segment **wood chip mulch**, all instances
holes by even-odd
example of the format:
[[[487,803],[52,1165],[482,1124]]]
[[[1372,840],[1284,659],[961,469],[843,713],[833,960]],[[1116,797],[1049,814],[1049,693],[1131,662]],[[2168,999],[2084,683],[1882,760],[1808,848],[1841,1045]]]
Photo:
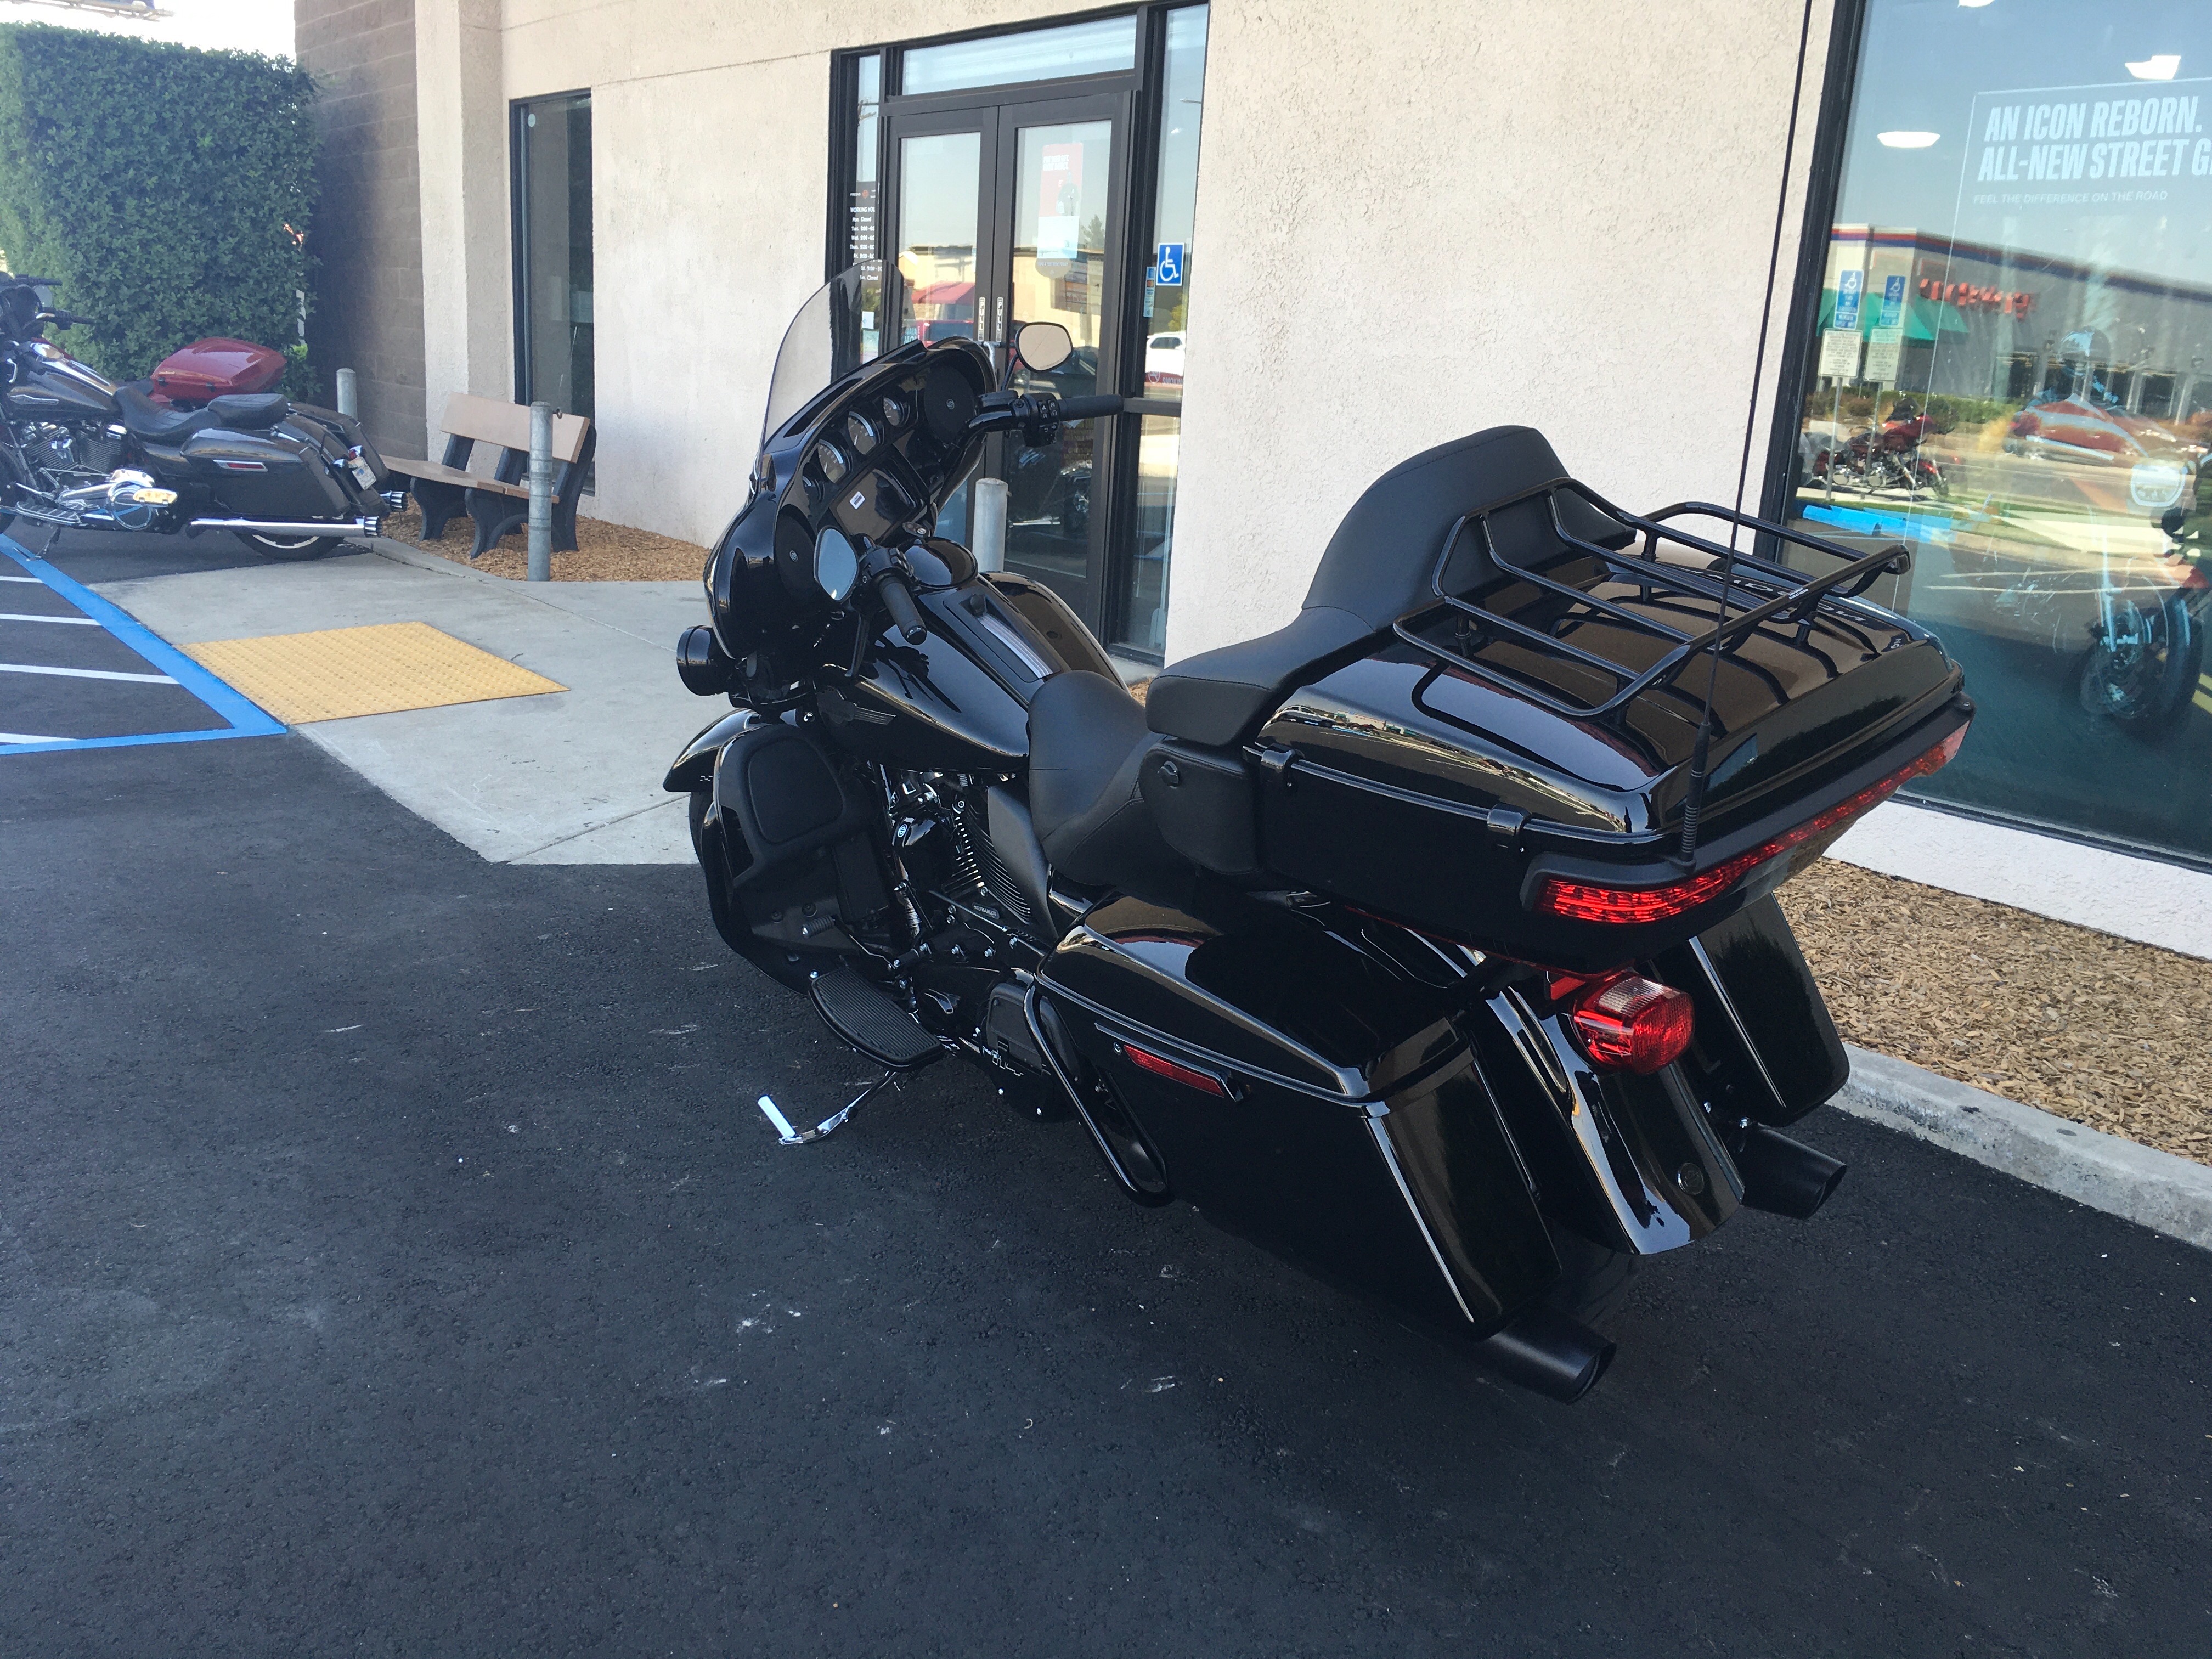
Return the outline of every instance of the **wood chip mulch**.
[[[554,580],[700,580],[706,557],[705,549],[650,532],[579,517],[577,527],[578,549],[573,552],[555,551],[552,573]],[[441,540],[425,543],[420,537],[420,512],[412,507],[386,520],[385,534],[408,544],[496,576],[520,580],[527,577],[527,542],[523,532],[513,533],[472,563],[467,557],[475,526],[464,514],[449,522]]]
[[[2212,1164],[2212,1084],[2203,1058],[2212,1024],[2212,963],[1823,859],[1786,884],[1778,896],[1846,1040],[2105,1132]]]

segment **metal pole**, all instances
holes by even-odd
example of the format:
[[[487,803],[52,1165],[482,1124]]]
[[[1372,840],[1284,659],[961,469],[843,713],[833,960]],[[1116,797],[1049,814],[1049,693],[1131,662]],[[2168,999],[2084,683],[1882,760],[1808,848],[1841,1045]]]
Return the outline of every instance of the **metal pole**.
[[[528,580],[544,581],[551,580],[552,506],[552,441],[554,410],[550,403],[535,402],[530,407],[530,428],[528,526]]]
[[[359,412],[356,371],[349,368],[342,368],[336,370],[335,380],[336,383],[335,394],[337,408],[339,413],[358,420]]]
[[[971,550],[980,571],[989,573],[1004,571],[1008,517],[1009,486],[1005,480],[988,477],[977,478],[973,484],[973,522]]]

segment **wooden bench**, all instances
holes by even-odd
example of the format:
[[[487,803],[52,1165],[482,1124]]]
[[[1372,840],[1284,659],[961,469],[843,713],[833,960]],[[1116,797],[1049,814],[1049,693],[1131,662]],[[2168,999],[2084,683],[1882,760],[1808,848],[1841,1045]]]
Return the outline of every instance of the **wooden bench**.
[[[457,392],[449,397],[441,427],[447,439],[442,462],[385,457],[388,471],[404,478],[422,512],[423,539],[439,540],[451,519],[465,509],[476,525],[471,561],[527,522],[530,410],[526,406]],[[595,450],[597,432],[588,417],[557,412],[553,422],[553,547],[574,551],[578,500]],[[488,474],[470,471],[473,450],[478,442],[497,446],[501,454]]]

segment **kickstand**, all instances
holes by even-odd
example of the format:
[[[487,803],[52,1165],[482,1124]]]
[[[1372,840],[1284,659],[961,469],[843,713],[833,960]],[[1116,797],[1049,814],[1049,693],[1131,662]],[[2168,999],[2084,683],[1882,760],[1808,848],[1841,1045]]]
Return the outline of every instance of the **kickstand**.
[[[889,1068],[838,1111],[811,1129],[798,1132],[769,1095],[761,1096],[756,1104],[779,1133],[780,1144],[786,1146],[806,1145],[823,1139],[844,1124],[854,1110],[889,1085],[894,1084],[898,1073]]]

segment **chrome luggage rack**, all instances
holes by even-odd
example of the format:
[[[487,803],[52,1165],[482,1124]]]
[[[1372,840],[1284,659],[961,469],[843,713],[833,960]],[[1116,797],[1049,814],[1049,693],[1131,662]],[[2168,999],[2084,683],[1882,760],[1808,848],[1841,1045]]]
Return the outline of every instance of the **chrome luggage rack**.
[[[1647,518],[1625,512],[1572,479],[1529,490],[1458,519],[1446,537],[1431,579],[1434,599],[1477,631],[1475,642],[1456,650],[1411,625],[1438,619],[1435,605],[1393,625],[1399,640],[1436,659],[1431,678],[1452,667],[1570,720],[1604,722],[1630,736],[1622,712],[1644,693],[1669,696],[1698,710],[1697,736],[1677,860],[1686,866],[1694,855],[1711,740],[1727,734],[1717,725],[1713,698],[1721,657],[1763,678],[1784,701],[1788,695],[1771,672],[1730,649],[1772,622],[1793,631],[1765,636],[1812,656],[1832,678],[1840,671],[1811,637],[1814,617],[1846,629],[1869,654],[1932,636],[1893,611],[1859,600],[1878,578],[1910,571],[1912,554],[1901,541],[1869,555],[1712,503],[1691,501],[1672,505]],[[1545,627],[1533,626],[1445,588],[1445,575],[1456,548],[1472,528],[1491,568],[1567,603]],[[1596,559],[1640,589],[1635,603],[1655,609],[1681,599],[1704,601],[1718,618],[1701,633],[1677,628],[1655,616],[1548,575],[1536,567],[1564,551]],[[1599,702],[1575,702],[1472,654],[1488,644],[1516,642],[1611,678],[1615,690]],[[1559,546],[1525,563],[1508,558],[1498,548],[1491,529],[1492,515],[1538,497],[1545,499]],[[1670,644],[1656,660],[1640,669],[1582,648],[1564,636],[1600,618]],[[1633,552],[1607,548],[1571,533],[1562,519],[1558,496],[1569,490],[1609,520],[1639,533],[1643,545]],[[1749,531],[1753,550],[1784,543],[1838,561],[1839,568],[1813,576],[1734,545],[1736,532]],[[1686,516],[1710,517],[1733,527],[1727,545],[1687,532],[1664,521]],[[1702,697],[1673,684],[1701,655],[1711,662]],[[1717,562],[1698,568],[1659,560],[1663,543]],[[1739,594],[1750,603],[1731,617],[1731,599]]]

